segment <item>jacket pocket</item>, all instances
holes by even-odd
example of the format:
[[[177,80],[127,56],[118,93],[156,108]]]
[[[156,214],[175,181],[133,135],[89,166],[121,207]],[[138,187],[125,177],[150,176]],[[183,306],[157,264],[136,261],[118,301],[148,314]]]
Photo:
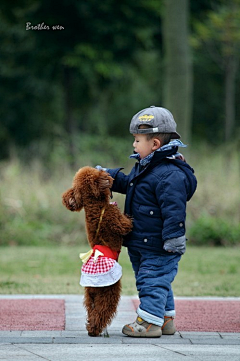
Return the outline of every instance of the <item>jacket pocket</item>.
[[[152,206],[148,206],[140,205],[139,208],[139,213],[143,214],[142,215],[154,218],[159,218],[161,217],[161,213],[159,208],[157,207]]]

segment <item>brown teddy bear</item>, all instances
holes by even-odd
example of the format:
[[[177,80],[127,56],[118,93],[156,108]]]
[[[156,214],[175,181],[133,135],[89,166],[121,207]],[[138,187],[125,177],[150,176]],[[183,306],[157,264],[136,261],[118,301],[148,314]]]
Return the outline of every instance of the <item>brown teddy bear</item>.
[[[91,249],[87,254],[79,254],[83,261],[80,284],[85,287],[84,304],[87,311],[87,321],[86,328],[90,336],[98,336],[111,322],[116,313],[118,304],[120,299],[122,269],[117,261],[121,249],[122,241],[122,236],[130,232],[132,228],[132,223],[130,218],[123,214],[115,204],[110,203],[111,192],[110,189],[113,183],[113,178],[105,171],[86,166],[80,169],[76,174],[74,178],[72,187],[64,193],[62,197],[63,203],[70,211],[80,211],[83,207],[85,211],[86,229],[88,239]]]

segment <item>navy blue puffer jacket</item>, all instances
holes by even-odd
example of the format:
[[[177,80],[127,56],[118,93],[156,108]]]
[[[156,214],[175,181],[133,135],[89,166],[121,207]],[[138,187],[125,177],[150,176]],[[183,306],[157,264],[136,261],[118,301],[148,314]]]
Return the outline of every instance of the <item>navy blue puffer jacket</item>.
[[[151,249],[162,253],[166,253],[163,247],[165,241],[172,239],[181,237],[185,235],[186,205],[187,201],[191,198],[196,189],[197,183],[193,169],[186,163],[181,160],[165,158],[176,152],[172,150],[169,150],[155,153],[151,161],[146,167],[141,169],[140,163],[136,163],[129,175],[125,175],[121,170],[123,168],[111,169],[106,169],[114,179],[112,190],[119,193],[126,194],[125,207],[125,213],[129,215],[133,218],[133,230],[125,238],[124,245],[127,246]]]

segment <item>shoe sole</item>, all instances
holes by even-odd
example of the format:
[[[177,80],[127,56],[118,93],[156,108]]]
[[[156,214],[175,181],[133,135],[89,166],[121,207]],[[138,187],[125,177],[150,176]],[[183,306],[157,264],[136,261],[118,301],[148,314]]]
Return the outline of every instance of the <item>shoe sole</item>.
[[[159,332],[159,334],[155,332],[154,333],[148,332],[143,332],[135,333],[130,330],[131,329],[126,329],[125,326],[122,330],[122,333],[125,335],[132,337],[141,338],[141,337],[144,338],[158,338],[162,336],[162,332]]]
[[[170,331],[168,332],[162,331],[162,335],[174,335],[176,331]]]

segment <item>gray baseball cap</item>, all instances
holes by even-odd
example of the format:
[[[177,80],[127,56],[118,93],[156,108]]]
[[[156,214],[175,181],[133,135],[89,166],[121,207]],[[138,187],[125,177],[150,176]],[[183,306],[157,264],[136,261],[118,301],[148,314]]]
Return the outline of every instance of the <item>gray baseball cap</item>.
[[[142,110],[135,114],[132,119],[130,125],[130,130],[129,128],[131,134],[138,134],[161,133],[172,133],[172,139],[178,139],[181,137],[179,133],[176,132],[176,123],[171,112],[165,108],[161,107],[150,106],[150,107]],[[146,129],[139,129],[139,125],[149,125],[150,127]]]

